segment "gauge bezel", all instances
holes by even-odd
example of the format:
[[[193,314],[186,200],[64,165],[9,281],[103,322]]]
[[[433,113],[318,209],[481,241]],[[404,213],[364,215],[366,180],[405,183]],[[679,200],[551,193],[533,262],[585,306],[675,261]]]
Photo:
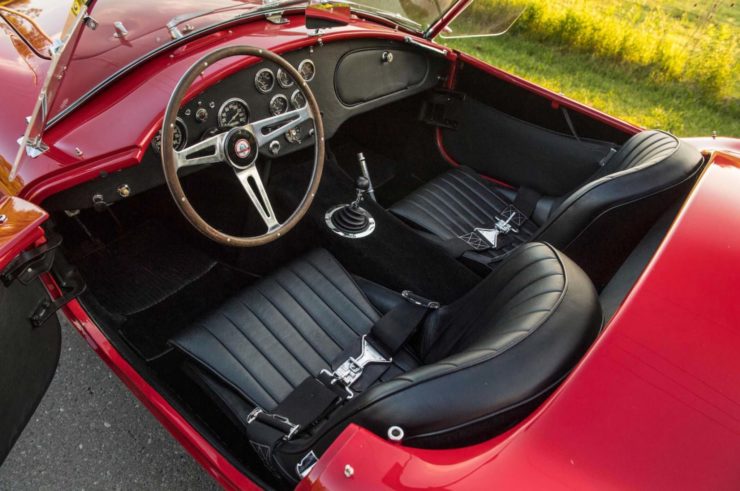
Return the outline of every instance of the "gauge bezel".
[[[187,146],[188,132],[187,126],[182,118],[178,116],[176,119],[176,125],[179,124],[182,136],[181,142],[179,146],[174,149],[179,152]],[[160,127],[158,133],[160,136],[160,146],[159,150],[154,144],[156,133],[150,144],[151,148],[156,154],[161,155],[162,128]]]
[[[228,104],[235,102],[241,103],[244,106],[247,120],[244,124],[248,124],[250,115],[250,110],[249,106],[246,101],[240,98],[236,97],[232,97],[223,102],[219,108],[217,115],[217,122],[218,126],[221,126],[221,114]]]
[[[307,83],[313,80],[316,74],[316,67],[314,62],[310,59],[304,59],[299,63],[298,67],[298,71]],[[306,79],[303,75],[302,70],[301,72],[302,67],[306,64],[310,64],[313,68],[313,74],[310,78]]]
[[[270,100],[268,108],[269,113],[273,116],[275,116],[283,114],[289,110],[290,108],[290,102],[285,94],[279,93],[273,96]],[[281,98],[285,100],[285,109],[283,112],[279,113],[273,113],[272,109],[272,105],[275,100]]]
[[[293,86],[295,82],[294,81],[286,71],[279,67],[275,75],[276,80],[280,87],[284,88],[288,88]],[[281,73],[286,75],[288,78],[289,83],[285,84],[281,81],[280,75]]]
[[[254,78],[254,84],[257,90],[263,94],[267,94],[271,92],[274,88],[276,80],[276,76],[274,72],[269,68],[265,67],[257,71]],[[268,89],[263,90],[259,85],[257,81],[260,75],[265,72],[269,72],[272,77],[272,83]]]
[[[302,107],[305,107],[307,103],[305,96],[300,89],[296,89],[291,95],[290,99],[290,103],[293,108],[294,109],[298,109]],[[304,97],[304,104],[300,106],[296,105],[295,98],[299,95],[300,95]]]

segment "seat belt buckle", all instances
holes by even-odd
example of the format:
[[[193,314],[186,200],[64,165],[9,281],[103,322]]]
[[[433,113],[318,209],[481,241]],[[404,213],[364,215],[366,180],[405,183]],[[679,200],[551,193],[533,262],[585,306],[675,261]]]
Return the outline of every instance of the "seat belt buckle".
[[[440,302],[433,301],[416,294],[409,290],[403,290],[401,294],[404,299],[411,303],[425,308],[434,310],[440,308]]]
[[[300,425],[292,423],[287,417],[280,415],[267,412],[259,407],[255,407],[247,416],[246,420],[247,424],[251,424],[255,421],[258,421],[284,433],[283,440],[290,440],[300,429]]]
[[[367,340],[367,335],[363,335],[361,341],[361,351],[360,355],[355,357],[351,356],[332,372],[324,369],[320,372],[331,377],[333,383],[340,382],[348,392],[348,400],[354,396],[354,392],[350,390],[351,385],[361,377],[366,366],[372,363],[391,363],[393,358],[386,358]]]

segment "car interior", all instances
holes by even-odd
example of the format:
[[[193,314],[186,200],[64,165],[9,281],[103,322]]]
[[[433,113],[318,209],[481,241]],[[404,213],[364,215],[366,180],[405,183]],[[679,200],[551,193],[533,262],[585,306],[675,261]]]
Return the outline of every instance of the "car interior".
[[[244,67],[182,103],[170,138],[156,133],[139,165],[101,176],[48,197],[42,205],[53,215],[46,232],[63,237],[60,267],[77,270],[87,286],[78,299],[124,357],[234,465],[265,487],[282,488],[296,484],[349,423],[359,424],[385,439],[423,448],[455,448],[475,444],[500,434],[530,415],[578,363],[623,300],[660,243],[705,162],[701,153],[667,132],[655,130],[630,133],[588,114],[561,106],[534,89],[460,60],[455,66],[433,52],[390,40],[355,38],[281,54],[309,86],[320,109],[325,145],[322,174],[310,207],[292,230],[274,241],[254,247],[231,247],[206,238],[180,211],[168,187],[161,160],[169,141],[178,151],[242,125],[305,107],[307,96],[288,70],[267,59]],[[302,202],[316,170],[316,125],[307,119],[260,148],[257,169],[278,222],[285,221]],[[236,236],[259,236],[267,224],[228,164],[181,168],[179,180],[190,204],[211,227]]]

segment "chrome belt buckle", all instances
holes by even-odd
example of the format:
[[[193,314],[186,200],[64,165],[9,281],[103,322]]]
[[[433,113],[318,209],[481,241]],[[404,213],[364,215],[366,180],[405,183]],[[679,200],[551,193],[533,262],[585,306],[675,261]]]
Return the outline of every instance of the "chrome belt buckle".
[[[339,366],[334,372],[322,371],[328,373],[334,380],[342,383],[351,397],[354,393],[348,388],[360,378],[366,366],[372,363],[391,363],[392,358],[387,359],[377,350],[372,345],[367,339],[367,335],[363,335],[361,341],[361,352],[359,356],[355,357],[350,357]]]

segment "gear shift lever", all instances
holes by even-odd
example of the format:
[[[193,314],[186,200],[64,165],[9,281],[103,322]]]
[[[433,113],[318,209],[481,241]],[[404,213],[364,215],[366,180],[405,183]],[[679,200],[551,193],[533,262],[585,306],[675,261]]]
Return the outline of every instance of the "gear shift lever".
[[[356,180],[355,186],[356,190],[356,199],[352,202],[350,206],[357,209],[364,196],[368,191],[370,187],[370,180],[363,176],[359,176]]]
[[[374,230],[375,222],[370,213],[360,206],[364,198],[370,187],[370,181],[365,177],[361,175],[356,180],[355,186],[356,192],[356,196],[354,201],[348,204],[338,205],[327,212],[325,219],[326,223],[334,232],[345,237],[352,238],[360,238],[368,235]]]

